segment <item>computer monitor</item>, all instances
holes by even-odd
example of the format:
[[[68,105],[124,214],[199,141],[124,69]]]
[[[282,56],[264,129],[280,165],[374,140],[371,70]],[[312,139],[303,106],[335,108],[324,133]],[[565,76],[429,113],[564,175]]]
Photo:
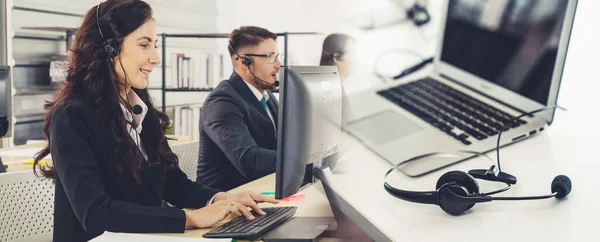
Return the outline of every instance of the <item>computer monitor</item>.
[[[10,130],[9,120],[11,116],[10,110],[11,110],[10,78],[10,66],[0,66],[0,138],[4,137],[7,133],[10,134],[9,130]]]
[[[277,139],[277,160],[275,198],[280,199],[293,195],[298,192],[302,186],[312,183],[315,178],[314,173],[315,169],[326,169],[333,170],[339,156],[342,116],[342,87],[336,66],[291,66],[280,69],[280,77],[283,77],[280,88]]]
[[[301,224],[305,227],[320,228],[326,223],[330,226],[327,233],[329,237],[364,240],[371,240],[368,234],[354,223],[341,209],[349,206],[341,200],[331,187],[331,180],[341,152],[342,124],[342,87],[336,66],[293,66],[281,69],[282,81],[280,85],[277,142],[276,198],[281,199],[292,195],[302,190],[304,185],[309,185],[316,179],[320,180],[334,216],[334,221],[328,223],[329,219],[318,217],[298,217],[295,224]],[[284,226],[276,229],[278,234],[287,234],[286,238],[298,237],[304,238],[313,232],[304,232],[289,226]]]

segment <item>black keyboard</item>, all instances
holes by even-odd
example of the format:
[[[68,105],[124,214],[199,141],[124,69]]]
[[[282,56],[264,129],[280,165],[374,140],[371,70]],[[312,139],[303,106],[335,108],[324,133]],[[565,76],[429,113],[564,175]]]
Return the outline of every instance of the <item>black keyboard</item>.
[[[482,140],[495,135],[515,117],[469,96],[457,90],[442,83],[429,78],[425,78],[416,81],[407,83],[384,90],[378,92],[378,94],[408,111],[466,145],[470,145],[469,136],[478,140]],[[526,121],[520,119],[512,122],[504,131],[514,128],[526,123]]]
[[[217,227],[202,236],[206,238],[230,238],[238,240],[255,240],[273,228],[284,222],[295,214],[297,207],[290,206],[288,207],[278,207],[262,208],[262,210],[266,212],[266,215],[260,215],[253,211],[251,211],[255,219],[253,220],[246,220],[245,216],[240,216],[224,224]]]

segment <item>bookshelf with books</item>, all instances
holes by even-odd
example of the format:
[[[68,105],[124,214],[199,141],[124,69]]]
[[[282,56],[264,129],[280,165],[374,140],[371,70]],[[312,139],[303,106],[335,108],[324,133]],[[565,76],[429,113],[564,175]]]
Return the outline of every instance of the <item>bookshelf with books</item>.
[[[162,94],[161,105],[162,110],[165,114],[168,106],[166,92],[209,92],[221,81],[227,79],[233,70],[228,53],[212,53],[208,52],[192,53],[184,53],[175,51],[171,53],[167,54],[167,38],[210,38],[229,39],[229,34],[216,33],[196,34],[171,34],[163,33],[159,35],[161,38],[161,54],[164,61],[169,58],[171,70],[169,80],[167,80],[167,66],[166,61],[162,62],[162,83],[160,89]],[[276,34],[284,38],[284,61],[283,65],[287,67],[288,61],[288,39],[290,35],[316,35],[321,34],[316,32],[285,32]],[[182,105],[172,106],[175,109]],[[155,90],[160,88],[151,88]]]
[[[165,83],[166,91],[209,91],[221,81],[227,78],[226,77],[233,69],[230,62],[225,60],[229,59],[226,53],[215,53],[201,52],[189,53],[175,52],[170,54],[170,79]]]
[[[199,124],[200,116],[201,104],[197,104],[193,105],[180,105],[172,107],[172,111],[167,114],[170,116],[172,121],[172,128],[168,134],[172,134],[178,136],[188,136],[192,138],[192,140],[199,140]]]

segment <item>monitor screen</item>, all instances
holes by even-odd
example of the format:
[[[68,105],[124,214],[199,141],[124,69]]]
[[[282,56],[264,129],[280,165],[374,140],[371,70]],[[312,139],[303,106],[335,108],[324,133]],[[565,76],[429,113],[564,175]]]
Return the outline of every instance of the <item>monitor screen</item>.
[[[464,0],[450,0],[448,7],[447,18],[442,46],[441,60],[453,66],[510,90],[538,103],[545,105],[547,104],[563,21],[569,0],[484,0],[480,1]]]
[[[10,110],[11,110],[9,106],[11,102],[10,101],[11,97],[10,90],[10,75],[8,66],[0,66],[0,137],[3,137],[9,130],[9,123],[8,121],[11,117]]]
[[[8,107],[10,95],[9,90],[10,92],[9,87],[10,82],[9,77],[8,66],[0,66],[0,117],[8,116]]]

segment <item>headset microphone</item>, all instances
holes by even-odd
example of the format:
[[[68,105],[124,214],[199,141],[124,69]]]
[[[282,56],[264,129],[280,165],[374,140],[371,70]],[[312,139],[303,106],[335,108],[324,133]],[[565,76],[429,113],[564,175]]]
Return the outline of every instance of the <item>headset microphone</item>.
[[[257,77],[253,72],[249,66],[248,67],[248,68],[250,72],[254,77],[254,78],[260,82],[261,82],[270,86],[279,87],[280,82],[278,81],[273,82],[275,83],[270,83],[263,80]]]
[[[260,82],[261,82],[270,86],[278,87],[280,83],[279,81],[275,81],[274,83],[267,82],[257,77],[253,72],[248,63],[247,65],[248,69],[254,78]],[[251,59],[248,57],[242,57],[244,58]],[[252,63],[251,61],[250,64]],[[245,62],[244,64],[246,64]]]
[[[143,110],[141,106],[142,105],[135,104],[137,105],[135,105],[131,108],[133,113],[137,115],[138,115],[142,114]]]
[[[471,170],[467,173],[476,178],[491,181],[496,181],[515,185],[517,182],[517,178],[514,176],[504,172],[502,172],[500,164],[500,156],[499,152],[500,144],[500,139],[503,132],[509,129],[510,126],[521,118],[525,116],[530,116],[536,113],[550,109],[554,110],[557,108],[563,110],[567,110],[564,108],[557,105],[542,108],[526,113],[524,113],[508,121],[499,131],[498,135],[496,151],[497,155],[497,166],[493,165],[488,169],[477,169]]]

